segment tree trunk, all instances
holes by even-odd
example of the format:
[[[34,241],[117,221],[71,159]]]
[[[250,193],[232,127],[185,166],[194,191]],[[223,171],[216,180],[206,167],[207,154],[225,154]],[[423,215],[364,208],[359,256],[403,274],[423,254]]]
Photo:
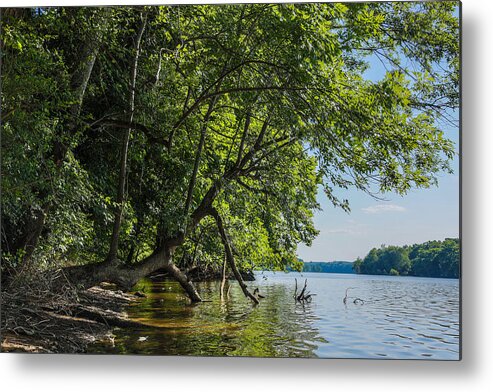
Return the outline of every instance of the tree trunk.
[[[127,162],[131,128],[128,128],[125,132],[122,143],[119,177],[119,181],[117,195],[117,205],[115,213],[115,217],[112,234],[110,247],[107,259],[109,262],[117,257],[121,224],[125,201],[125,182],[127,170]],[[142,22],[135,41],[135,54],[131,72],[131,79],[129,103],[129,116],[128,123],[132,124],[134,116],[135,106],[135,92],[138,64],[140,54],[142,37],[146,26],[146,16],[141,14],[141,18]]]
[[[202,300],[198,292],[193,284],[183,272],[171,262],[170,262],[165,265],[163,269],[167,271],[175,280],[179,282],[182,287],[186,292],[192,302],[201,302]]]
[[[72,284],[82,288],[88,288],[96,285],[102,282],[107,282],[114,283],[123,290],[128,291],[141,279],[160,269],[164,270],[170,274],[177,281],[178,281],[193,302],[201,302],[202,300],[193,283],[189,281],[187,277],[172,261],[172,255],[175,247],[169,247],[165,246],[138,263],[133,265],[126,265],[114,259],[110,262],[105,261],[101,263],[69,267],[63,269],[63,277],[58,281],[58,285],[61,286],[66,283]]]
[[[252,294],[249,290],[236,266],[232,249],[230,241],[225,229],[224,224],[222,218],[216,209],[212,207],[211,214],[216,221],[223,245],[225,249],[225,254],[231,269],[243,292],[245,296],[251,299],[255,304],[259,304],[259,299]]]
[[[226,266],[227,260],[226,255],[225,255],[223,263],[222,272],[222,277],[220,289],[220,299],[223,300],[224,296],[224,290],[226,279]]]
[[[36,248],[37,244],[43,230],[47,212],[43,208],[30,214],[25,225],[23,229],[23,234],[14,244],[11,251],[14,255],[18,250],[23,249],[24,251],[23,260],[25,265],[29,261],[33,253]]]
[[[81,52],[80,60],[71,78],[71,88],[74,98],[74,102],[69,109],[70,117],[67,122],[68,136],[68,140],[72,137],[77,128],[83,101],[85,94],[103,39],[107,16],[107,11],[103,9],[104,10],[94,11],[99,13],[95,24],[99,27],[87,31],[87,39],[84,43]],[[55,141],[53,148],[53,160],[59,169],[66,157],[68,147],[65,143],[63,135],[57,134],[59,140]]]
[[[194,163],[192,175],[189,184],[184,210],[184,216],[187,216],[191,203],[197,175],[200,164],[201,158],[206,136],[208,123],[210,117],[214,109],[217,97],[213,97],[210,102],[207,112],[205,116],[201,131],[201,134]],[[221,86],[220,82],[217,89]]]

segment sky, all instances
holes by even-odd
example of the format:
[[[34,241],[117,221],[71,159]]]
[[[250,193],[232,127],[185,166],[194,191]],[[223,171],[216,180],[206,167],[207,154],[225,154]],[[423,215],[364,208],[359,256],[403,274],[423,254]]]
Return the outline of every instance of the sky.
[[[333,206],[320,187],[317,198],[323,210],[315,212],[314,220],[315,226],[320,232],[310,247],[303,244],[298,245],[298,256],[305,261],[329,261],[340,260],[353,261],[358,257],[364,258],[371,249],[383,245],[401,245],[421,243],[431,240],[440,240],[459,237],[459,159],[458,153],[451,164],[454,174],[438,173],[438,186],[426,189],[414,189],[404,196],[389,193],[382,195],[385,200],[377,200],[363,192],[353,189],[341,190],[339,195],[350,200],[351,213],[347,213]],[[372,80],[380,79],[385,72],[383,65],[378,60],[370,59],[371,67],[365,76]],[[451,126],[442,126],[445,136],[454,142],[456,151],[459,152],[459,129]],[[449,113],[457,120],[459,113]]]
[[[441,240],[459,236],[459,179],[458,171],[452,175],[442,175],[439,180],[439,187],[422,190],[414,190],[405,196],[385,194],[386,201],[376,200],[360,191],[352,190],[346,191],[351,207],[351,212],[347,213],[339,209],[333,207],[321,189],[318,194],[318,200],[324,210],[316,212],[314,218],[315,226],[320,232],[311,247],[299,245],[297,255],[305,261],[327,261],[342,260],[353,261],[358,257],[364,257],[370,249],[382,245],[400,245],[420,243],[430,240]]]

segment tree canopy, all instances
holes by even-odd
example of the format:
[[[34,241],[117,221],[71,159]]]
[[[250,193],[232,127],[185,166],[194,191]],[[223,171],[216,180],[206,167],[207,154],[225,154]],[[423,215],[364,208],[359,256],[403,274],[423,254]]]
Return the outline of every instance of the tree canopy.
[[[436,185],[438,172],[449,171],[455,148],[440,129],[451,110],[458,107],[459,32],[456,2],[380,2],[364,3],[269,4],[15,9],[2,9],[2,269],[10,274],[24,268],[51,268],[55,265],[106,265],[118,260],[119,275],[133,270],[143,274],[166,265],[184,282],[175,267],[184,269],[197,263],[221,263],[225,253],[231,265],[280,269],[300,266],[295,254],[299,242],[310,244],[317,234],[312,219],[319,185],[335,206],[350,210],[343,191],[351,186],[374,195],[391,190],[403,195],[412,188]],[[380,81],[366,77],[371,62],[381,61],[388,70]],[[93,267],[90,274],[103,278]]]

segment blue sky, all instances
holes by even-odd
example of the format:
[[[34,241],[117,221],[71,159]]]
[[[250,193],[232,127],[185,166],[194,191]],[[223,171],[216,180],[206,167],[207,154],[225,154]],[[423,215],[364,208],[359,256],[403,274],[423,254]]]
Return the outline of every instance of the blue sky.
[[[458,170],[454,175],[445,175],[441,176],[438,187],[422,190],[414,190],[404,197],[390,194],[385,195],[386,201],[376,200],[364,193],[348,189],[347,194],[351,204],[351,212],[347,213],[332,206],[321,189],[317,197],[323,210],[316,213],[314,221],[316,226],[320,233],[311,246],[299,245],[298,254],[304,261],[322,261],[345,260],[353,261],[358,257],[364,257],[372,247],[378,247],[382,244],[391,245],[399,245],[419,243],[434,239],[440,240],[449,237],[459,237],[459,179]],[[459,166],[456,161],[454,166]]]
[[[362,192],[354,189],[344,190],[344,197],[350,201],[351,213],[334,208],[321,189],[318,193],[318,199],[323,211],[317,211],[314,218],[315,226],[320,232],[310,248],[300,243],[297,255],[305,261],[322,261],[345,260],[353,261],[358,257],[364,257],[370,249],[382,245],[404,245],[459,236],[459,158],[457,155],[451,165],[455,174],[439,173],[438,178],[438,187],[411,190],[406,196],[391,194],[382,195],[386,201],[377,200]],[[373,80],[380,79],[386,71],[379,60],[371,59],[371,67],[366,76]],[[456,151],[459,152],[459,129],[448,125],[441,127],[447,137],[455,143]],[[452,117],[458,119],[458,113],[451,113]]]

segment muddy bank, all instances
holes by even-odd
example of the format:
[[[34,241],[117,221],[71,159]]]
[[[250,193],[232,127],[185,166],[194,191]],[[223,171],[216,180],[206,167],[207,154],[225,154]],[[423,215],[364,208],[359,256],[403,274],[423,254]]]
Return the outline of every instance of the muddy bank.
[[[112,343],[113,337],[112,331],[114,327],[139,327],[143,325],[130,320],[124,311],[125,307],[139,297],[132,293],[124,293],[103,285],[79,292],[61,295],[46,295],[46,293],[13,293],[1,292],[2,315],[1,332],[1,352],[59,353],[84,353],[89,345],[97,341]]]

